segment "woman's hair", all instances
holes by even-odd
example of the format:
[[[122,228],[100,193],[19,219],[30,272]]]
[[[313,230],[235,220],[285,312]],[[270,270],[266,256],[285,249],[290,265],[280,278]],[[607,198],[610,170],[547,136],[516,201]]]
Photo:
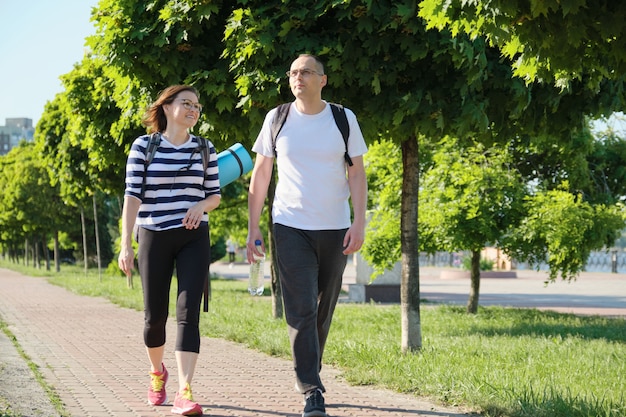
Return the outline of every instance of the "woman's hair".
[[[142,121],[145,126],[148,127],[148,133],[161,132],[165,131],[167,126],[167,120],[163,109],[163,105],[172,103],[181,92],[185,91],[189,91],[196,95],[199,99],[199,93],[195,88],[187,85],[174,85],[168,87],[161,92],[155,102],[152,103],[145,113]]]

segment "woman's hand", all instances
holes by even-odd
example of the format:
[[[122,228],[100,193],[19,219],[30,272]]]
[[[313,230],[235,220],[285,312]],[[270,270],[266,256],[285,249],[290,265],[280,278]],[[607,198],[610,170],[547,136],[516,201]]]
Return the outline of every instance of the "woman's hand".
[[[130,277],[134,268],[134,251],[131,245],[130,247],[126,248],[123,247],[120,252],[118,259],[118,265],[121,270],[125,273],[127,277]]]
[[[189,208],[185,216],[182,221],[182,225],[187,229],[197,229],[199,226],[205,213],[203,204],[198,203]]]

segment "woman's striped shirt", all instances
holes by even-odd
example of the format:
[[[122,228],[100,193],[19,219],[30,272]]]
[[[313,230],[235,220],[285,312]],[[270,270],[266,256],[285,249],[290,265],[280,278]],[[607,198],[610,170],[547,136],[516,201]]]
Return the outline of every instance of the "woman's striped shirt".
[[[189,140],[180,146],[172,145],[163,135],[152,162],[147,166],[145,192],[136,220],[137,226],[156,231],[182,227],[182,221],[188,209],[198,202],[212,195],[220,195],[217,158],[217,154],[213,144],[209,142],[209,159],[205,175],[203,175],[203,165],[199,139],[191,134]],[[140,199],[147,151],[150,135],[144,135],[133,141],[126,165],[126,181],[125,196],[132,196]],[[201,222],[208,223],[208,214],[205,213]]]

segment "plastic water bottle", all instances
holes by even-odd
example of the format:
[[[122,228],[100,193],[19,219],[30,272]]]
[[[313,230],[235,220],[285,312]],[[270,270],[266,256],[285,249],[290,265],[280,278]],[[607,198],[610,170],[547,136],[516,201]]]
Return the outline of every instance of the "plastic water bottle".
[[[261,296],[264,291],[264,270],[265,254],[262,252],[261,241],[256,239],[255,244],[257,251],[261,253],[260,257],[259,255],[254,255],[254,262],[250,264],[249,281],[248,286],[248,290],[251,295],[256,295]]]

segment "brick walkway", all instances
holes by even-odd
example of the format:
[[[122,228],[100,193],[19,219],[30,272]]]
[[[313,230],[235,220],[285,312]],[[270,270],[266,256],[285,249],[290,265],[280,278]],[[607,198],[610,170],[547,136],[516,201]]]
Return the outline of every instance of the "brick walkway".
[[[72,417],[137,416],[170,416],[171,406],[154,407],[147,404],[147,360],[142,338],[143,313],[118,307],[103,299],[76,295],[61,288],[47,283],[45,279],[28,277],[0,268],[0,315],[27,354],[40,368],[47,382],[55,388]],[[206,416],[301,416],[302,396],[294,392],[292,361],[274,358],[221,339],[203,338],[201,350],[193,384],[195,398],[204,408]],[[339,371],[325,367],[322,373],[327,389],[326,399],[328,415],[335,417],[370,416],[383,417],[397,416],[412,417],[460,417],[466,414],[440,407],[414,397],[366,387],[352,387],[341,381]],[[169,390],[171,399],[178,384],[173,351],[174,320],[170,320],[165,362],[170,370]]]

